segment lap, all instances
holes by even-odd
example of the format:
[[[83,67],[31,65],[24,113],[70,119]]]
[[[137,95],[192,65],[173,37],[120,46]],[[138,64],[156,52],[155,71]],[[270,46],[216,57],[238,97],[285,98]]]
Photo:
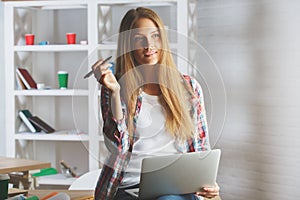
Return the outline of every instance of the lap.
[[[155,199],[158,200],[196,200],[196,198],[194,194],[186,194],[184,195],[167,195],[161,196]],[[125,189],[120,188],[117,192],[116,196],[115,196],[114,200],[137,200],[138,198],[131,195],[125,192]]]
[[[165,195],[157,198],[156,200],[196,200],[196,198],[194,194],[186,194],[184,195]]]

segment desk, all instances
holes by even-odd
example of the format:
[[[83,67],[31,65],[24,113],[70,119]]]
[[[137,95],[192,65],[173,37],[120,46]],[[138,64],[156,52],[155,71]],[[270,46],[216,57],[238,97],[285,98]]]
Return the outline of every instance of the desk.
[[[14,174],[10,174],[10,182],[13,183],[14,187],[18,187],[18,183],[21,181],[24,187],[24,189],[29,189],[30,183],[28,179],[29,177],[29,170],[33,170],[51,167],[51,163],[32,160],[22,159],[16,158],[0,157],[0,174],[8,174],[14,172],[21,172],[24,174],[20,175]]]
[[[82,197],[86,197],[85,199],[88,199],[88,197],[92,197],[94,195],[94,191],[92,190],[31,190],[29,191],[28,192],[28,197],[32,196],[36,196],[40,199],[55,191],[56,192],[62,192],[66,193],[70,196],[72,200],[77,200],[81,199],[83,200],[84,198]]]
[[[66,193],[70,196],[72,200],[76,200],[83,199],[81,200],[85,199],[81,197],[88,197],[86,198],[87,200],[89,196],[90,197],[94,195],[94,191],[92,190],[55,190],[56,193],[57,192],[64,192]],[[44,197],[54,191],[54,190],[32,190],[28,192],[28,196],[34,196],[34,195],[39,197],[40,199]],[[221,200],[220,197],[216,197],[212,199],[206,199],[205,197],[205,200]]]

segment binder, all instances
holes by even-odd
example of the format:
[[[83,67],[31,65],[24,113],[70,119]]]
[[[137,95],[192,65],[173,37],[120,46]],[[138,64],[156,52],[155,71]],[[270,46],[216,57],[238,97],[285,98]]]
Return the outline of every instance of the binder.
[[[44,121],[38,117],[36,116],[31,116],[33,117],[29,117],[29,121],[33,124],[38,127],[43,131],[46,133],[51,133],[55,132],[55,129],[53,128],[48,124]]]
[[[37,89],[37,84],[30,74],[27,70],[28,69],[22,68],[17,68],[16,71],[21,80],[28,90],[29,89]]]
[[[29,110],[25,109],[26,110],[20,110],[19,112],[19,116],[21,119],[25,124],[31,132],[35,133],[36,132],[40,132],[41,130],[41,129],[33,124],[29,121],[29,118],[33,116],[32,115]]]

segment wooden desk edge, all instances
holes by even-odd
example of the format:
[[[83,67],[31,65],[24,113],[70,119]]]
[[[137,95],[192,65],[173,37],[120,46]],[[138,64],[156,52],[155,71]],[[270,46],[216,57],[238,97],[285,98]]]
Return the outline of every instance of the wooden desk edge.
[[[53,192],[59,192],[57,193],[63,192],[69,195],[71,198],[73,200],[79,199],[83,197],[89,197],[93,197],[94,193],[94,190],[29,190],[28,192],[28,196],[38,196],[36,197],[42,198],[49,194]],[[88,198],[84,198],[86,199]]]
[[[39,169],[52,167],[50,162],[46,162],[33,160],[21,159],[17,158],[1,157],[0,155],[0,160],[2,164],[0,168],[0,174],[5,174],[13,172],[21,172]]]
[[[91,196],[94,194],[94,190],[30,190],[29,192],[28,190],[28,195],[31,196],[35,195],[41,198],[52,192],[64,192],[70,195],[71,199],[77,199],[82,197]],[[205,198],[205,200],[221,200],[221,198],[219,196],[211,199]]]

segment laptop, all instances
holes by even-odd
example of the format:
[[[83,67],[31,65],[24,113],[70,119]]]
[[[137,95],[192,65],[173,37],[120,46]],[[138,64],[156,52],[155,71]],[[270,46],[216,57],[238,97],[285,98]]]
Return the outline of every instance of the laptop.
[[[194,152],[182,154],[177,154],[165,156],[160,156],[145,158],[142,161],[141,175],[139,188],[127,189],[126,192],[140,199],[148,199],[155,198],[162,195],[175,194],[182,194],[195,193],[205,186],[210,186],[215,185],[216,181],[221,152],[220,148],[208,151],[200,152]]]

